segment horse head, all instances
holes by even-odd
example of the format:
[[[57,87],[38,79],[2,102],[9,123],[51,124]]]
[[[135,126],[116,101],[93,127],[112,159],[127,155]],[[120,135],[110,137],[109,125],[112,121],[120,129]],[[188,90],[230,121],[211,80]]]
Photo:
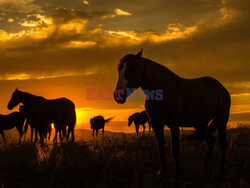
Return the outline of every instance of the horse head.
[[[7,108],[10,110],[11,110],[21,102],[20,92],[17,88],[13,93],[11,98],[8,104]]]
[[[19,112],[24,113],[22,114],[26,114],[26,109],[24,105],[19,105]]]
[[[114,92],[114,98],[117,103],[123,104],[125,103],[127,98],[132,92],[128,92],[128,88],[134,90],[140,87],[142,82],[143,74],[143,65],[141,54],[142,56],[142,49],[138,54],[134,55],[135,54],[129,54],[123,57],[120,61],[118,67],[119,76],[115,91]]]
[[[131,116],[129,116],[128,121],[128,127],[130,127],[133,121],[133,117]]]
[[[93,118],[90,119],[91,129],[93,129]]]

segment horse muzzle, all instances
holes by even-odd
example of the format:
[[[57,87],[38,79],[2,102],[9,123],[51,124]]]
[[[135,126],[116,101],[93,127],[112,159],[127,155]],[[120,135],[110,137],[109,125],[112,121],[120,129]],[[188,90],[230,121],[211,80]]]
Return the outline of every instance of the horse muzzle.
[[[9,104],[8,104],[7,108],[10,110],[11,110],[15,107],[13,106]]]
[[[126,90],[122,90],[116,89],[114,92],[114,98],[116,102],[120,104],[124,104],[126,101],[127,95]]]

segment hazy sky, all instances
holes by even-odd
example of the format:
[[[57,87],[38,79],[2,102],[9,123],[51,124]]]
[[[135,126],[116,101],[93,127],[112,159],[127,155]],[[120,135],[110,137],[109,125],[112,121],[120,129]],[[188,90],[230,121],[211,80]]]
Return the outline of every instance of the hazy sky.
[[[12,92],[16,88],[49,98],[67,97],[76,103],[79,124],[87,121],[90,116],[101,114],[108,116],[116,116],[116,121],[125,121],[129,114],[143,109],[144,101],[129,101],[124,105],[116,104],[114,100],[86,100],[86,88],[93,88],[107,90],[114,89],[117,78],[116,64],[121,57],[129,53],[136,53],[143,47],[143,56],[151,59],[166,66],[181,76],[188,78],[204,76],[213,76],[225,85],[230,92],[232,97],[231,120],[244,121],[250,121],[250,23],[250,1],[246,0],[161,0],[83,0],[0,0],[0,113],[9,113],[6,107]]]

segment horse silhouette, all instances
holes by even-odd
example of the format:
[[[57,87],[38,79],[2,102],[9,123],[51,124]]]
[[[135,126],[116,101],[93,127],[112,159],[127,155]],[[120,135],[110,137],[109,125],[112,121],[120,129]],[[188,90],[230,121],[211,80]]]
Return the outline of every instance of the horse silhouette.
[[[21,140],[23,133],[23,127],[25,120],[25,115],[20,112],[14,112],[7,115],[1,115],[0,113],[0,132],[5,143],[6,145],[7,143],[3,130],[9,130],[15,127],[16,127],[19,133],[20,139],[19,137],[19,142],[21,142]]]
[[[91,129],[93,129],[93,137],[94,135],[95,130],[96,132],[96,137],[98,134],[98,130],[101,129],[102,129],[102,133],[104,134],[104,130],[105,124],[106,123],[113,119],[113,117],[109,118],[105,120],[103,116],[99,115],[100,116],[96,116],[90,119]]]
[[[74,130],[76,122],[75,106],[73,102],[66,98],[62,98],[50,100],[44,98],[40,96],[36,96],[29,93],[20,91],[17,88],[13,93],[8,105],[8,109],[12,109],[21,102],[25,106],[31,118],[31,124],[35,123],[34,124],[38,130],[41,143],[44,139],[44,131],[49,124],[54,123],[55,130],[55,134],[54,141],[57,141],[57,136],[58,132],[61,138],[61,130],[66,137],[66,127],[68,126],[67,142],[71,132],[72,142],[74,142]]]
[[[24,114],[25,118],[26,118],[26,122],[24,127],[24,131],[26,134],[28,127],[28,125],[30,125],[31,133],[31,144],[33,141],[33,133],[35,130],[35,138],[34,142],[37,142],[38,139],[37,134],[38,130],[35,125],[36,124],[32,123],[32,119],[30,114],[28,112],[24,105],[20,105],[19,107],[19,111]]]
[[[179,165],[179,126],[190,127],[194,127],[197,131],[201,138],[206,140],[208,147],[205,159],[205,164],[209,161],[215,142],[215,138],[212,134],[217,128],[221,153],[221,173],[224,169],[225,154],[227,145],[226,132],[226,126],[228,121],[231,102],[229,92],[216,79],[209,77],[205,77],[193,79],[185,79],[180,77],[164,66],[150,60],[142,57],[142,49],[137,55],[129,54],[124,56],[120,61],[118,65],[119,77],[116,88],[114,92],[114,98],[116,102],[121,104],[125,103],[126,99],[132,92],[127,92],[127,88],[137,88],[141,87],[147,96],[145,103],[145,108],[151,121],[151,125],[155,133],[157,140],[160,157],[161,166],[158,172],[159,175],[164,175],[166,171],[164,136],[164,125],[166,125],[170,128],[172,140],[172,150],[175,160],[176,172],[177,178],[180,174]],[[162,97],[158,98],[149,96],[148,91],[160,91]]]
[[[151,132],[151,130],[150,119],[148,117],[146,111],[142,111],[142,112],[139,113],[139,112],[132,114],[134,115],[129,116],[128,121],[128,126],[130,127],[133,122],[134,122],[136,130],[137,135],[139,135],[139,126],[142,125],[143,127],[143,136],[145,132],[145,125],[148,121],[149,127],[149,136]]]
[[[34,142],[37,142],[38,139],[37,135],[38,129],[34,123],[32,123],[32,118],[30,114],[27,110],[25,106],[24,105],[20,105],[19,107],[19,111],[23,114],[24,114],[25,118],[26,118],[26,122],[24,127],[24,131],[26,134],[29,125],[30,125],[31,133],[31,144],[33,141],[33,133],[35,130],[35,138]],[[44,127],[43,132],[44,138],[47,138],[48,133],[49,135],[49,141],[50,139],[51,132],[52,130],[51,123],[48,124],[48,125]]]

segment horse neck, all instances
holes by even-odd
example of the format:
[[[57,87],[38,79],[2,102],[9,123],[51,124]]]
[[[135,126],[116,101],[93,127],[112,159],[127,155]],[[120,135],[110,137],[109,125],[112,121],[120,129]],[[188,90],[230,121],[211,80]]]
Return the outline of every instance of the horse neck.
[[[154,62],[148,59],[143,58],[142,61],[143,65],[144,63],[143,69],[144,69],[143,73],[143,77],[141,85],[141,88],[144,90],[160,89],[164,89],[168,90],[172,88],[170,87],[175,87],[181,79],[180,77],[170,70],[164,66]]]
[[[22,98],[21,96],[22,100],[21,101],[24,105],[26,109],[25,110],[27,113],[27,109],[31,109],[31,106],[36,105],[36,103],[38,99],[38,97],[34,95],[28,93],[22,92]]]
[[[135,114],[131,115],[130,118],[131,123],[132,123],[136,120],[137,114],[136,112]]]

